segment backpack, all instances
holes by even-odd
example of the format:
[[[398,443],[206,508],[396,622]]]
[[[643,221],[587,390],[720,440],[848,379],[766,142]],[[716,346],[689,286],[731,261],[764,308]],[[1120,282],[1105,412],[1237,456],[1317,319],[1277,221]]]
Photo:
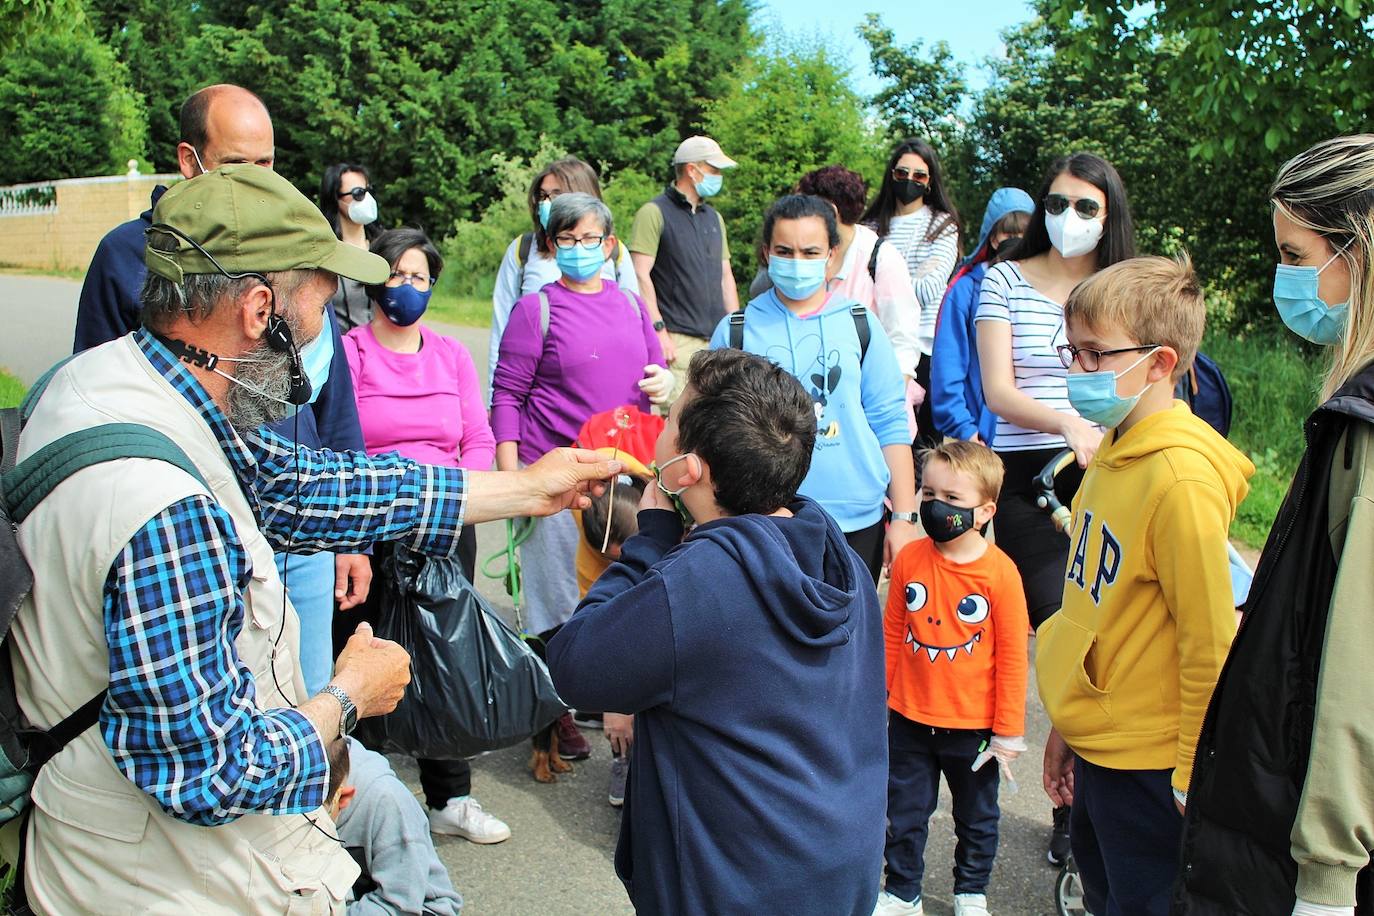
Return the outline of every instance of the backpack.
[[[860,345],[860,364],[861,366],[868,350],[871,336],[866,307],[856,303],[850,306],[850,313],[853,320]],[[746,309],[742,308],[729,315],[728,346],[734,349],[743,349],[743,338],[746,315]]]
[[[523,271],[533,247],[535,232],[524,232],[520,237],[517,251],[516,264],[520,270],[521,282],[523,282]],[[617,284],[620,279],[620,269],[619,264],[622,252],[621,241],[616,239],[610,258],[613,267]]]
[[[133,457],[159,460],[177,466],[205,484],[204,476],[180,447],[162,433],[137,423],[110,423],[70,433],[46,445],[16,465],[19,433],[52,376],[65,364],[66,359],[49,370],[31,389],[19,408],[0,408],[0,514],[4,517],[0,527],[0,825],[27,815],[32,785],[43,765],[74,739],[96,724],[108,690],[102,690],[49,730],[22,726],[7,638],[18,610],[34,585],[33,575],[19,548],[15,530],[54,488],[74,473],[99,463]],[[22,874],[23,846],[16,869]],[[22,889],[21,876],[16,887]]]
[[[1224,437],[1229,436],[1232,419],[1232,395],[1224,375],[1216,362],[1199,351],[1196,355],[1192,367],[1179,379],[1175,389],[1175,397],[1186,402],[1194,414],[1207,422]]]

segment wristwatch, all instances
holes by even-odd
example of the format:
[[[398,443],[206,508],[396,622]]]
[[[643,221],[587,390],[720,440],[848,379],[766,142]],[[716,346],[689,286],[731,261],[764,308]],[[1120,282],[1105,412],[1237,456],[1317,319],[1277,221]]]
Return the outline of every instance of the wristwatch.
[[[918,522],[918,512],[892,512],[891,519],[895,521],[902,521],[914,524]]]
[[[328,685],[322,691],[332,696],[339,702],[341,707],[340,732],[341,736],[348,736],[355,729],[358,719],[356,706],[346,693],[339,687],[332,685]]]
[[[660,332],[666,329],[666,323],[662,320],[657,320],[652,323],[652,327],[655,332]]]

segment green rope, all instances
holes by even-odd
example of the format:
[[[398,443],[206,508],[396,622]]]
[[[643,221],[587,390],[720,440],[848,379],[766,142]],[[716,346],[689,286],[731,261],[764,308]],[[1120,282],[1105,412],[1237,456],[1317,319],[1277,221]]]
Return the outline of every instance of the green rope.
[[[487,578],[503,581],[506,592],[513,600],[516,628],[523,638],[528,638],[522,616],[522,584],[521,569],[517,551],[532,535],[537,520],[532,518],[507,519],[505,523],[506,541],[505,547],[490,556],[482,563],[482,574]],[[493,563],[505,559],[505,568],[496,571],[492,569]]]

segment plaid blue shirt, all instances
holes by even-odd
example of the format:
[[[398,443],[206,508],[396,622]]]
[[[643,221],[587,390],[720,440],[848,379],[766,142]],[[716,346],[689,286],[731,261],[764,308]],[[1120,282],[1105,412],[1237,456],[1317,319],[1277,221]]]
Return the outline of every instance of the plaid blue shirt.
[[[244,595],[252,576],[252,563],[228,513],[208,496],[193,496],[174,503],[140,528],[113,564],[104,587],[104,623],[110,651],[110,688],[100,719],[104,739],[121,771],[173,816],[200,825],[222,824],[249,812],[305,813],[324,803],[328,772],[324,749],[311,723],[295,709],[258,709],[254,676],[237,655],[235,642],[245,623]],[[265,534],[275,547],[296,552],[359,548],[378,540],[399,540],[426,554],[449,555],[456,545],[464,514],[464,471],[420,465],[396,455],[374,457],[300,447],[265,429],[242,440],[199,382],[153,337],[142,329],[134,337],[146,358],[198,412],[217,437]]]

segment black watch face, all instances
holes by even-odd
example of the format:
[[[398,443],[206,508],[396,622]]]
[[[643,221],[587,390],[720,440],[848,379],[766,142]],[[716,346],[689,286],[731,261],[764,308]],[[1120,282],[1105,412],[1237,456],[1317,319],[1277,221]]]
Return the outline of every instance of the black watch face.
[[[355,728],[357,723],[357,715],[356,708],[350,703],[343,716],[342,731],[345,736],[350,735]]]

